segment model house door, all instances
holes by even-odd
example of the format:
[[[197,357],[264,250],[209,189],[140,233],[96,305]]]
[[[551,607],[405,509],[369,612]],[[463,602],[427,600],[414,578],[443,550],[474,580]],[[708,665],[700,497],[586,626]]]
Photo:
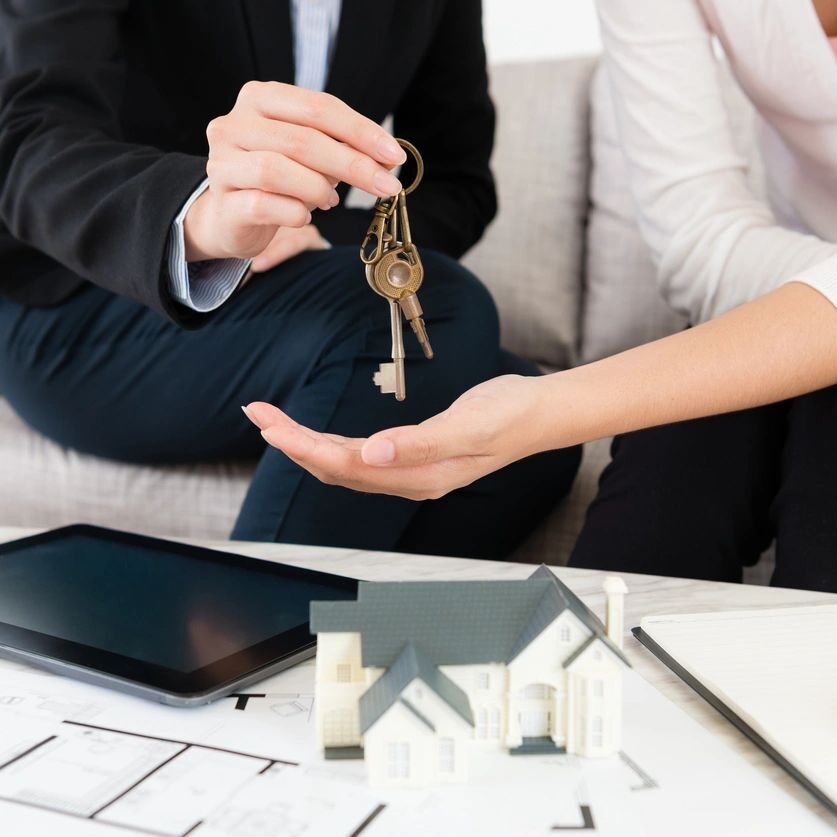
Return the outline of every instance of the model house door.
[[[545,708],[525,709],[520,716],[521,735],[525,738],[540,737],[545,737],[550,735],[550,717],[551,713]]]

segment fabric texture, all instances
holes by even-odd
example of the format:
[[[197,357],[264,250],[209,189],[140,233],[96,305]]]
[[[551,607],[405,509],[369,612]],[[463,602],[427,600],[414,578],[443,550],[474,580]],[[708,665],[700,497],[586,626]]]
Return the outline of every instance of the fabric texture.
[[[617,437],[613,445],[614,458],[602,475],[600,491],[592,504],[570,562],[571,566],[740,583],[744,565],[753,565],[776,538],[776,557],[773,585],[837,593],[837,517],[833,512],[837,455],[830,433],[837,419],[837,387],[832,387],[778,404],[654,428]]]
[[[220,259],[188,265],[185,257],[184,220],[188,211],[194,202],[209,186],[205,180],[189,198],[173,222],[167,247],[167,258],[171,294],[179,303],[203,314],[216,309],[230,297],[249,268],[250,259]],[[313,2],[291,1],[295,70],[295,85],[317,91],[323,90],[326,82],[340,15],[341,0],[320,0]]]
[[[613,107],[628,166],[630,186],[643,236],[653,255],[662,292],[671,307],[697,324],[791,281],[802,280],[818,288],[835,303],[834,258],[837,254],[837,216],[834,196],[837,191],[837,90],[834,57],[812,4],[759,0],[598,0],[597,4]],[[720,62],[713,39],[718,37],[738,81],[759,114],[758,144],[769,174],[767,201],[757,198],[746,181],[746,164],[736,145],[723,95]]]
[[[502,313],[502,342],[507,349],[554,368],[566,368],[577,360],[580,307],[588,195],[589,157],[589,81],[596,63],[594,57],[564,61],[500,65],[491,68],[491,90],[495,101],[502,102],[492,163],[502,210],[482,240],[465,256],[464,263],[487,284]]]
[[[256,400],[272,401],[305,426],[349,436],[365,436],[392,425],[417,423],[443,410],[462,392],[505,371],[536,375],[535,365],[500,353],[496,310],[486,289],[455,261],[425,249],[422,259],[437,281],[423,294],[437,358],[427,362],[415,340],[406,340],[409,397],[404,403],[382,395],[372,383],[373,372],[392,347],[388,316],[363,281],[355,247],[308,252],[261,276],[227,304],[204,328],[186,332],[135,302],[90,285],[59,307],[38,308],[0,302],[0,389],[28,424],[64,447],[127,463],[181,463],[258,458],[259,462],[232,533],[238,539],[504,558],[570,487],[578,459],[578,450],[542,454],[513,464],[437,501],[421,503],[383,494],[368,494],[324,484],[266,443],[238,407]],[[170,370],[189,370],[188,384]]]
[[[181,304],[202,314],[215,310],[231,296],[241,281],[250,265],[250,259],[220,259],[188,264],[186,260],[184,233],[184,220],[192,205],[208,187],[207,179],[191,195],[174,220],[170,233],[166,252],[169,286],[172,296]]]
[[[688,319],[668,305],[659,286],[652,254],[639,229],[635,202],[630,189],[628,164],[620,140],[612,98],[613,94],[604,65],[599,63],[591,85],[591,148],[592,162],[587,240],[596,244],[586,249],[581,361],[590,362],[675,332],[686,326]],[[763,200],[765,195],[764,168],[755,140],[756,115],[726,65],[718,67],[722,93],[737,153],[746,161],[747,183],[753,194]]]
[[[59,303],[88,282],[133,299],[186,327],[198,327],[209,317],[180,305],[168,290],[165,250],[172,221],[205,176],[207,123],[230,109],[243,85],[252,79],[294,82],[290,2],[218,4],[211,13],[191,0],[151,3],[134,0],[23,0],[0,6],[0,198],[0,297],[35,306]],[[414,238],[424,246],[458,257],[479,238],[496,211],[495,189],[488,164],[493,140],[494,110],[488,94],[479,0],[429,0],[420,4],[381,0],[353,0],[342,13],[326,90],[378,123],[392,112],[395,130],[420,147],[428,170],[421,188],[411,197],[410,214]],[[339,206],[329,212],[314,212],[314,222],[328,242],[356,245],[369,225],[368,213]]]

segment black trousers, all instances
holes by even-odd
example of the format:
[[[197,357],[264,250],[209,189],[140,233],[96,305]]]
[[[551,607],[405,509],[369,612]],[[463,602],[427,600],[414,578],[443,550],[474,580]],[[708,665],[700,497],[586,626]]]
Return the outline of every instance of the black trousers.
[[[446,408],[463,390],[503,372],[537,374],[533,365],[500,351],[496,310],[486,289],[457,262],[431,252],[422,253],[427,277],[421,293],[436,359],[424,361],[410,330],[406,330],[408,398],[404,403],[380,394],[371,381],[378,363],[389,358],[391,345],[387,304],[368,289],[355,247],[304,254],[252,281],[195,331],[183,331],[139,304],[92,286],[53,308],[30,308],[0,300],[0,391],[31,426],[63,445],[102,457],[137,463],[184,463],[258,457],[259,464],[232,534],[234,538],[495,558],[505,557],[568,490],[578,466],[579,450],[545,454],[517,463],[441,500],[423,503],[322,485],[277,451],[267,447],[239,407],[255,399],[276,403],[299,421],[320,430],[361,437],[388,426],[415,423]]]
[[[597,498],[591,507],[571,560],[573,566],[736,582],[741,580],[742,566],[754,564],[775,537],[776,567],[771,583],[778,586],[837,592],[837,447],[834,436],[837,425],[837,387],[833,387],[771,406],[655,428],[615,438],[612,463],[603,472]]]

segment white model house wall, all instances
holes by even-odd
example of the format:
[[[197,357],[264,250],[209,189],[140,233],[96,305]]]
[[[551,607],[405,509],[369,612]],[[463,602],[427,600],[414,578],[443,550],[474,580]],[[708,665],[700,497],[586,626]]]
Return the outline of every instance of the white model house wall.
[[[567,709],[571,722],[568,727],[566,750],[583,756],[596,757],[615,755],[621,748],[622,708],[622,686],[623,664],[603,642],[596,640],[572,664],[569,670],[567,698]]]
[[[550,737],[558,747],[567,744],[567,673],[564,662],[593,634],[570,610],[565,610],[509,664],[509,720],[505,744],[510,748],[521,746],[524,738]]]
[[[315,674],[317,701],[315,715],[316,735],[321,748],[358,747],[361,743],[359,720],[359,700],[370,684],[369,677],[361,662],[361,635],[357,633],[334,633],[318,634]]]
[[[372,726],[364,736],[364,755],[371,785],[392,787],[423,785],[462,781],[467,779],[472,730],[470,724],[464,719],[420,679],[416,678]]]

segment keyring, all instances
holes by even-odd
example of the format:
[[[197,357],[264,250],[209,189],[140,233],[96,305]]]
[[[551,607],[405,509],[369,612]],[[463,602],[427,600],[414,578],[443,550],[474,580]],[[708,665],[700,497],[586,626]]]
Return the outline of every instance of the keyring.
[[[417,172],[414,181],[404,190],[404,194],[408,195],[414,191],[420,183],[423,177],[424,171],[424,163],[421,155],[415,146],[410,142],[404,139],[396,138],[397,143],[411,154],[415,160],[417,168]]]

